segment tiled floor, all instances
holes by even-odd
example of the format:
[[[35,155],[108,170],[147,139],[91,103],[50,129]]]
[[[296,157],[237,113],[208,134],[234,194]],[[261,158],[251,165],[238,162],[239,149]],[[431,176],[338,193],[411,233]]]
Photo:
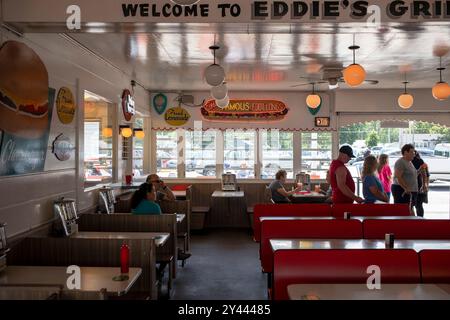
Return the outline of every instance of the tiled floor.
[[[179,272],[175,280],[171,299],[203,300],[208,299],[235,299],[239,300],[254,299],[266,299],[266,275],[261,272],[258,250],[260,244],[254,243],[248,230],[233,229],[209,230],[201,235],[192,235],[191,246],[192,257],[188,259],[184,268],[179,267]]]

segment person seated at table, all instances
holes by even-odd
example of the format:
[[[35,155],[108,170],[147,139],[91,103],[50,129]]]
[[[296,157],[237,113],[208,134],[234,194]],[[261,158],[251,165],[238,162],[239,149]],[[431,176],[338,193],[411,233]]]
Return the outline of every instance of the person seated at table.
[[[152,215],[158,215],[162,213],[159,205],[155,202],[156,198],[156,194],[155,189],[152,184],[147,183],[143,183],[139,188],[132,196],[131,203],[132,213],[138,215],[143,215],[147,214]]]
[[[156,174],[151,174],[146,178],[146,183],[152,184],[154,186],[156,193],[156,201],[164,201],[162,200],[171,201],[175,201],[176,199],[175,195],[173,193],[170,188],[165,185],[164,181],[160,179],[160,177]]]
[[[286,191],[284,184],[286,183],[287,173],[285,170],[279,170],[276,174],[276,180],[272,182],[269,186],[272,196],[272,200],[276,203],[290,203],[290,201],[288,197],[301,190],[301,187],[297,187],[295,190],[291,191]]]
[[[375,156],[369,155],[364,159],[362,175],[363,185],[363,193],[366,203],[374,203],[377,201],[388,202],[389,198],[384,190],[380,180],[376,175],[377,170],[378,166],[378,162]]]

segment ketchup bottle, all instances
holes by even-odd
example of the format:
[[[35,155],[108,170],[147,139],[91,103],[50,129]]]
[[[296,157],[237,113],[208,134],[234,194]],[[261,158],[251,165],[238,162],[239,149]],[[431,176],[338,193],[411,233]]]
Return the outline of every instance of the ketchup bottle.
[[[120,253],[121,270],[121,274],[128,274],[129,272],[129,247],[126,243],[121,246]]]

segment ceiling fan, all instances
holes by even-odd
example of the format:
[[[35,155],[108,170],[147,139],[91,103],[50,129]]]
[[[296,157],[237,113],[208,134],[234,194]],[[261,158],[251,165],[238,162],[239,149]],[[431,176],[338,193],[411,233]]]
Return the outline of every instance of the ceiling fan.
[[[314,84],[328,84],[328,89],[333,90],[339,88],[339,83],[345,83],[342,73],[342,68],[330,68],[324,67],[322,70],[322,79],[316,79],[305,77],[301,77],[309,82],[294,85],[290,87],[297,87]],[[363,84],[375,85],[380,82],[377,80],[366,79]]]

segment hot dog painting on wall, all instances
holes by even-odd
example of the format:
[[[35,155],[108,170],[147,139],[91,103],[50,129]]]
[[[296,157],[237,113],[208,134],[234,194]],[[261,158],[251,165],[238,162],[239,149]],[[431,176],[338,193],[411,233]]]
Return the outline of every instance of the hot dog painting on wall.
[[[0,169],[0,176],[24,174],[43,171],[47,149],[51,118],[55,93],[54,89],[49,88],[48,72],[40,57],[29,47],[23,43],[16,41],[5,41],[0,48]]]
[[[261,100],[239,99],[231,99],[229,103],[225,108],[221,108],[216,105],[215,100],[209,100],[204,103],[201,109],[201,112],[204,119],[212,121],[278,121],[283,119],[289,110],[283,102],[276,100]]]

